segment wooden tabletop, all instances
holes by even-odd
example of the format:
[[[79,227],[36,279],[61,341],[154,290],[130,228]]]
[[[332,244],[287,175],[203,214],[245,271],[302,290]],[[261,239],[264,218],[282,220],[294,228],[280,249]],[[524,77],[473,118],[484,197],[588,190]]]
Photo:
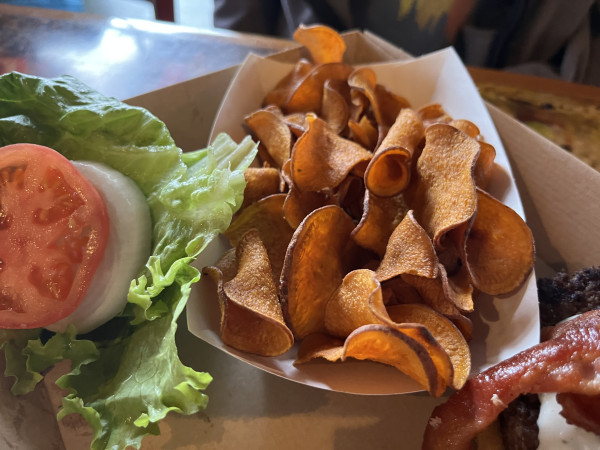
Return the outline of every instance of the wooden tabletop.
[[[263,55],[296,46],[294,42],[287,40],[225,31],[205,30],[178,25],[167,22],[112,18],[53,10],[20,7],[0,4],[0,73],[15,70],[45,77],[55,77],[67,73],[78,78],[85,83],[106,95],[125,99],[241,63],[249,52]]]

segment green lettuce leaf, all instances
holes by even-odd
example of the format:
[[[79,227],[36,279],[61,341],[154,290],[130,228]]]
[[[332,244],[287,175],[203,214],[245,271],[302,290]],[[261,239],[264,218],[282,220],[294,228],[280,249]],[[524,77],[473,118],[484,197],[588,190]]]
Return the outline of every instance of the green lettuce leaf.
[[[16,380],[11,389],[14,394],[24,394],[30,392],[43,378],[42,373],[64,359],[68,359],[72,362],[73,372],[78,372],[81,365],[94,361],[98,356],[98,351],[94,343],[88,340],[76,339],[74,328],[69,328],[65,333],[53,335],[42,343],[40,329],[28,330],[2,330],[0,340],[6,356],[7,364],[4,375],[13,376]]]
[[[175,144],[164,123],[144,109],[130,106],[114,98],[103,96],[72,77],[66,76],[50,80],[14,72],[0,76],[0,145],[24,142],[45,145],[59,151],[69,159],[97,161],[108,165],[133,179],[146,195],[153,192],[157,185],[185,170],[181,157],[181,151]]]
[[[207,148],[184,154],[175,144],[164,124],[147,111],[104,96],[71,77],[46,79],[13,72],[0,77],[0,145],[28,142],[49,146],[71,159],[103,162],[133,179],[145,194],[150,208],[153,224],[152,254],[127,294],[128,304],[122,314],[85,336],[75,336],[72,329],[60,335],[36,330],[7,330],[0,334],[0,342],[7,360],[6,375],[15,377],[13,393],[29,392],[41,380],[43,371],[65,358],[71,360],[71,371],[58,379],[57,384],[69,391],[58,418],[74,412],[81,413],[93,427],[93,449],[139,447],[144,435],[158,433],[158,422],[170,411],[190,415],[206,407],[208,399],[204,391],[211,380],[210,374],[195,371],[180,362],[175,343],[177,320],[184,309],[192,286],[201,274],[190,264],[214,237],[226,229],[241,203],[245,184],[243,173],[256,155],[256,144],[247,138],[238,145],[223,133]]]

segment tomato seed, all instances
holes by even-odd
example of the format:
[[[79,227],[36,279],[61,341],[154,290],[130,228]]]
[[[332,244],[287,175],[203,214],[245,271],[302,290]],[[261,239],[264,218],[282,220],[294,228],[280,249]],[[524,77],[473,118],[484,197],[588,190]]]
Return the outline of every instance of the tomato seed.
[[[33,213],[33,221],[38,224],[42,225],[46,225],[57,222],[63,219],[70,217],[77,209],[86,204],[76,191],[61,196],[56,200],[55,204],[48,208],[38,208]]]
[[[72,218],[69,221],[69,227],[66,232],[49,245],[49,248],[60,250],[73,264],[80,264],[83,260],[85,254],[89,249],[90,239],[92,232],[91,228],[88,224],[83,226]]]
[[[17,188],[23,188],[24,184],[24,175],[27,167],[26,163],[21,165],[4,167],[0,169],[0,186],[5,186],[9,183],[15,183]]]
[[[12,215],[8,214],[3,208],[0,204],[0,230],[5,230],[9,228],[12,222]]]
[[[23,313],[24,311],[22,307],[22,303],[21,299],[17,296],[12,296],[3,289],[0,293],[0,310],[5,311],[13,311],[19,313]]]
[[[64,263],[58,263],[51,267],[47,268],[43,272],[40,267],[34,266],[31,270],[29,277],[30,284],[33,284],[41,295],[52,298],[56,300],[63,300],[67,297],[72,286],[74,276],[71,270],[71,264]]]

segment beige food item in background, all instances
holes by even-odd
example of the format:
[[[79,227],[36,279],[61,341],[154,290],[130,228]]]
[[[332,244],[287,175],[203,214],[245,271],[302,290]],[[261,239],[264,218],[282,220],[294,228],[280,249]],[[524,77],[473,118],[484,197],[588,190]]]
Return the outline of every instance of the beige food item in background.
[[[486,100],[527,125],[592,167],[600,171],[600,109],[600,102],[591,100],[587,101],[547,92],[541,92],[513,86],[502,86],[495,83],[477,83],[481,95]]]

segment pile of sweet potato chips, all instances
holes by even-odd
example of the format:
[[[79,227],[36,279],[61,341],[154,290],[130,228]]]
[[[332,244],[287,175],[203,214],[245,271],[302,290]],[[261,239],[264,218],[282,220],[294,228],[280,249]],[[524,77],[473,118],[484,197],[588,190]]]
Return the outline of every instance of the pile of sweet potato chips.
[[[485,191],[494,167],[495,151],[471,121],[451,118],[441,105],[434,104],[414,109],[406,100],[379,84],[371,68],[355,68],[343,62],[345,43],[338,33],[324,26],[299,27],[294,38],[309,50],[312,62],[304,59],[266,96],[262,108],[245,117],[244,126],[260,144],[258,166],[248,169],[244,205],[225,234],[233,247],[213,266],[203,269],[216,282],[221,310],[221,333],[224,343],[241,350],[269,357],[284,354],[299,340],[297,365],[319,357],[336,363],[351,358],[389,364],[411,377],[433,396],[440,396],[448,387],[459,389],[469,376],[471,365],[469,345],[473,326],[468,316],[476,306],[476,293],[501,295],[513,292],[525,281],[534,263],[533,236],[521,217]]]

